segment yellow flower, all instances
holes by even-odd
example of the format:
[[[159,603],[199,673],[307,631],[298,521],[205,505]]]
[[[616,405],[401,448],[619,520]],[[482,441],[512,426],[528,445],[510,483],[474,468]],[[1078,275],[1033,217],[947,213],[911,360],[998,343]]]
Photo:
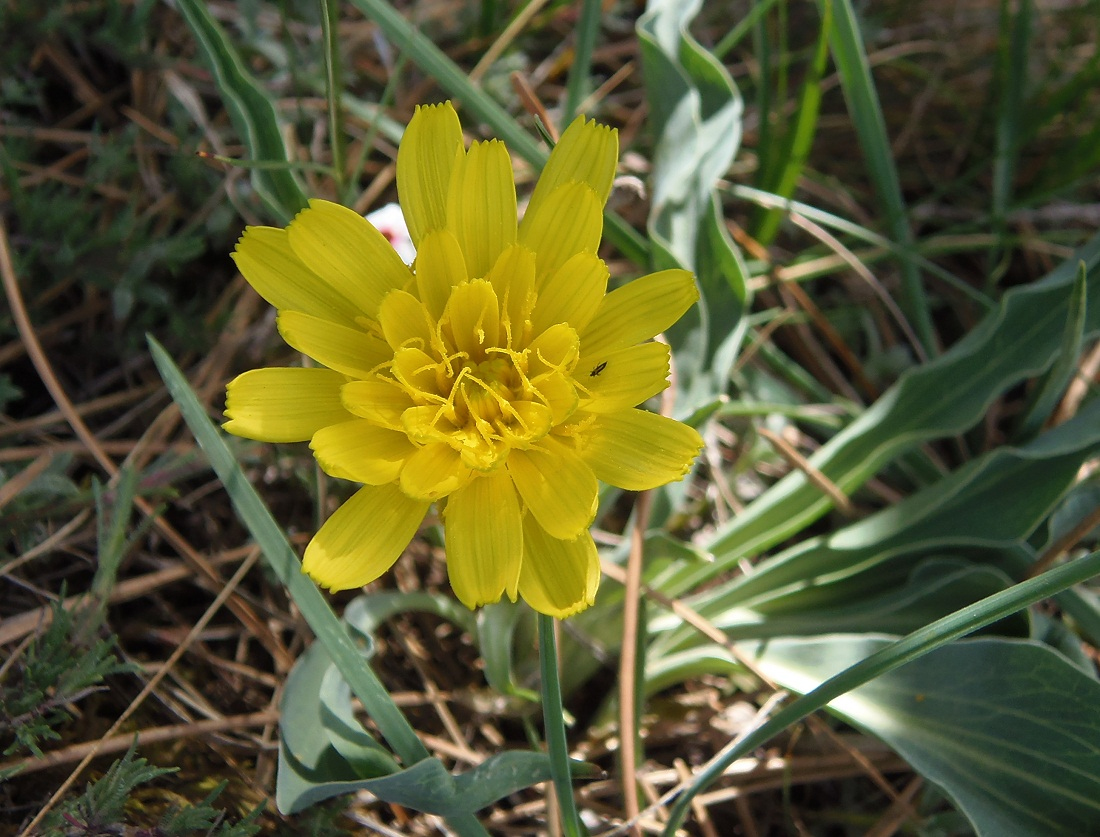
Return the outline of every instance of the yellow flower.
[[[665,344],[647,341],[676,321],[698,297],[692,275],[671,269],[645,276],[607,294],[608,269],[596,254],[602,232],[602,212],[617,164],[617,132],[577,118],[551,155],[519,224],[511,159],[500,141],[476,142],[465,151],[458,117],[449,103],[418,108],[400,144],[397,165],[399,199],[418,255],[411,269],[372,225],[350,209],[316,199],[284,229],[248,227],[233,254],[238,267],[257,292],[278,309],[278,327],[287,343],[326,368],[261,369],[243,373],[228,385],[226,431],[269,442],[307,441],[327,474],[364,484],[319,530],[305,551],[303,570],[334,591],[365,585],[389,569],[412,539],[433,501],[443,513],[449,578],[458,598],[470,608],[518,595],[541,613],[563,618],[593,603],[601,572],[590,529],[597,507],[597,479],[631,491],[649,489],[683,477],[703,443],[693,428],[635,407],[667,387],[669,352]]]

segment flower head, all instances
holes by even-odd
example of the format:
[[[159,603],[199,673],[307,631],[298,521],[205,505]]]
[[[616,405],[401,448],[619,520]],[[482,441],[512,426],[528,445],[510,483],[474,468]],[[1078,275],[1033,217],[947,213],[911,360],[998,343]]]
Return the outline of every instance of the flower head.
[[[418,255],[410,269],[376,228],[352,210],[316,199],[284,229],[249,227],[233,255],[248,282],[278,310],[278,326],[286,342],[324,367],[253,370],[228,384],[226,431],[271,442],[308,441],[321,467],[333,476],[364,484],[319,530],[305,551],[303,569],[323,586],[336,590],[360,587],[387,571],[411,540],[433,501],[443,512],[449,578],[458,598],[470,608],[518,595],[539,611],[562,618],[593,603],[601,571],[589,528],[597,509],[597,480],[630,490],[646,490],[682,478],[703,443],[693,428],[635,407],[667,387],[669,349],[650,339],[676,321],[698,297],[688,272],[674,269],[641,277],[607,294],[607,267],[596,255],[618,152],[615,130],[577,118],[552,153],[519,224],[511,160],[500,141],[476,142],[465,150],[458,117],[449,103],[418,108],[400,145],[396,170],[400,203]]]

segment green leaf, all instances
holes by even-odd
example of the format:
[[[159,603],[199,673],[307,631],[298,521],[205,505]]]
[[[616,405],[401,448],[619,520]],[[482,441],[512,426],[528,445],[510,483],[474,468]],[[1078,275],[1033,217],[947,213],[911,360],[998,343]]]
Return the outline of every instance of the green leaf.
[[[325,737],[317,733],[322,727],[322,720],[320,696],[322,680],[333,663],[321,643],[314,642],[298,659],[287,676],[280,702],[280,736],[282,744],[294,755],[297,761],[310,768],[316,768],[329,744]]]
[[[397,764],[393,758],[363,727],[355,717],[350,686],[335,666],[330,665],[322,678],[318,695],[320,703],[321,727],[329,743],[352,768],[357,776],[369,778],[392,773],[397,770]],[[315,727],[312,734],[318,734]]]
[[[821,82],[826,68],[828,55],[828,37],[831,26],[832,3],[825,2],[821,11],[823,18],[814,54],[801,88],[795,124],[786,139],[784,152],[776,167],[778,172],[773,181],[763,183],[762,188],[784,198],[790,198],[804,169],[816,131],[822,93]],[[778,208],[766,211],[754,237],[765,246],[772,244],[784,214]]]
[[[1017,439],[1026,439],[1036,434],[1054,411],[1066,388],[1074,378],[1083,343],[1086,318],[1087,284],[1087,273],[1085,265],[1081,261],[1069,302],[1062,342],[1054,363],[1031,394],[1023,417],[1016,433]]]
[[[872,654],[822,682],[812,690],[776,711],[771,717],[730,744],[706,766],[672,804],[663,834],[670,837],[676,833],[695,797],[721,777],[735,760],[768,742],[773,736],[838,698],[943,646],[952,641],[989,625],[1039,601],[1058,594],[1095,576],[1100,570],[1100,552],[1096,552],[1017,584],[960,610],[884,646]]]
[[[652,0],[637,24],[650,115],[656,142],[651,180],[652,198],[648,227],[657,268],[681,267],[695,272],[703,298],[667,334],[677,360],[678,410],[687,415],[725,391],[729,372],[746,329],[745,314],[749,301],[747,271],[725,225],[715,188],[719,179],[725,176],[738,148],[742,131],[743,102],[726,69],[692,38],[687,28],[702,6],[699,0]]]
[[[472,770],[453,776],[439,760],[433,758],[422,761],[407,769],[380,778],[303,782],[293,788],[288,787],[287,808],[280,801],[280,809],[288,813],[294,813],[333,796],[365,790],[386,802],[445,817],[470,816],[504,797],[535,784],[549,780],[551,776],[549,759],[546,754],[527,751],[507,751],[492,756]],[[579,777],[594,777],[602,772],[594,765],[575,761],[570,763],[573,775]],[[293,755],[280,748],[280,775],[284,773],[283,762],[287,762],[287,776],[309,775],[306,771],[293,771]]]
[[[575,43],[573,59],[570,63],[562,122],[568,125],[577,114],[579,107],[591,86],[590,80],[592,55],[599,32],[602,10],[602,0],[582,0],[580,20],[574,30]]]
[[[1024,98],[1027,87],[1032,9],[1031,0],[1021,0],[1016,6],[1016,14],[1011,14],[1008,2],[1001,5],[1001,30],[999,39],[997,69],[999,92],[996,123],[996,147],[992,173],[991,213],[994,231],[1002,237],[1007,232],[1006,217],[1012,200],[1025,116]]]
[[[538,693],[518,685],[512,652],[517,625],[529,612],[524,606],[506,600],[480,608],[477,617],[477,630],[478,642],[485,668],[486,679],[492,687],[502,694],[521,698],[528,701],[538,702]]]
[[[1012,579],[999,568],[977,564],[962,558],[931,557],[913,565],[911,558],[898,559],[841,581],[784,595],[755,607],[735,607],[708,618],[730,641],[850,633],[875,633],[906,634],[1012,585]],[[726,674],[740,665],[726,648],[704,640],[697,634],[689,633],[670,651],[671,638],[659,636],[677,627],[679,620],[669,614],[651,621],[651,631],[659,637],[646,661],[646,689],[650,694],[704,674]],[[1030,625],[1029,613],[1022,611],[1005,618],[990,629],[1001,635],[1028,637]]]
[[[867,165],[868,172],[886,216],[887,227],[892,238],[907,249],[901,252],[902,284],[901,306],[918,336],[927,354],[932,355],[936,346],[928,303],[915,261],[906,251],[912,247],[913,239],[899,177],[894,161],[882,111],[865,51],[855,10],[850,0],[818,0],[823,18],[827,17],[829,6],[832,12],[831,48],[838,75]]]
[[[1073,419],[1020,448],[1001,447],[973,460],[945,478],[897,504],[827,536],[810,539],[758,565],[751,574],[741,576],[704,593],[690,602],[701,614],[722,624],[736,607],[769,612],[768,602],[786,599],[785,612],[811,607],[815,600],[837,601],[842,593],[823,594],[831,585],[864,574],[867,585],[891,583],[883,564],[892,559],[912,561],[920,555],[970,552],[1020,545],[1051,512],[1073,484],[1081,464],[1100,451],[1100,400],[1093,400]]]
[[[888,462],[923,441],[960,433],[981,419],[1002,391],[1049,368],[1059,356],[1078,266],[1076,258],[1062,264],[1041,281],[1008,292],[997,310],[941,357],[908,372],[869,409],[810,457],[810,462],[843,491],[849,494]],[[714,564],[692,571],[691,584],[698,584],[733,567],[744,556],[753,555],[798,532],[830,509],[833,502],[800,472],[793,472],[780,480],[717,533],[709,547],[716,557]],[[1092,270],[1100,261],[1100,235],[1084,245],[1078,256],[1089,267],[1088,296],[1100,296],[1100,271]],[[1086,305],[1085,336],[1100,332],[1100,304]]]
[[[320,642],[316,642],[300,657],[288,675],[280,701],[280,757],[276,780],[276,804],[282,813],[300,810],[295,807],[302,795],[315,785],[392,773],[399,769],[397,762],[368,735],[351,715],[349,689]]]
[[[380,591],[359,596],[352,600],[345,609],[343,619],[364,637],[371,638],[378,627],[391,618],[402,613],[413,612],[431,613],[452,623],[464,631],[473,635],[475,630],[475,616],[473,612],[448,596],[423,592]]]
[[[1100,685],[1051,649],[1036,642],[980,639],[946,645],[833,701],[829,708],[885,741],[925,777],[940,786],[969,818],[979,835],[997,837],[1097,834],[1100,820]],[[758,662],[768,675],[787,687],[805,693],[827,678],[890,644],[885,638],[837,637],[827,639],[768,642]]]
[[[214,73],[219,92],[232,120],[254,161],[263,162],[286,163],[289,159],[281,134],[275,109],[271,99],[247,69],[242,59],[224,31],[201,0],[179,0],[179,8],[196,38]],[[251,174],[252,186],[284,224],[307,205],[302,188],[288,166],[255,167]]]
[[[427,757],[428,753],[331,609],[319,589],[301,570],[301,562],[273,517],[240,468],[219,432],[211,423],[203,407],[181,373],[158,342],[149,336],[149,343],[156,365],[183,417],[225,488],[239,517],[261,548],[265,558],[298,606],[303,616],[333,661],[345,676],[388,742],[408,764]]]

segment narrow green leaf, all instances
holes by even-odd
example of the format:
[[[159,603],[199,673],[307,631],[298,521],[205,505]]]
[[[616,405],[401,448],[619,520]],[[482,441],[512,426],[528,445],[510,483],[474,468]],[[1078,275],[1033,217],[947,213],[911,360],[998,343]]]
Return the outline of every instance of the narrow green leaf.
[[[1074,376],[1083,345],[1086,319],[1087,285],[1087,272],[1085,264],[1081,261],[1069,302],[1062,342],[1054,363],[1031,394],[1021,422],[1015,435],[1017,439],[1028,439],[1036,434],[1051,415]]]
[[[106,489],[97,481],[93,482],[93,492],[97,515],[97,567],[91,586],[92,597],[104,607],[116,581],[117,573],[128,546],[127,536],[138,482],[138,473],[128,464],[122,467],[111,488]],[[109,502],[103,497],[107,490],[114,495]]]
[[[1006,0],[1002,4],[1002,20],[998,51],[998,77],[1000,89],[997,108],[995,153],[993,163],[991,196],[992,202],[992,220],[995,232],[1002,234],[1006,231],[1006,218],[1012,198],[1023,125],[1023,104],[1028,66],[1028,57],[1031,35],[1031,0],[1018,0],[1016,13],[1012,14]]]
[[[475,630],[475,614],[451,597],[419,591],[410,592],[392,591],[380,591],[359,596],[352,600],[345,609],[343,619],[364,638],[371,638],[379,626],[396,615],[412,612],[431,613],[454,624],[462,630],[473,635]]]
[[[566,97],[562,119],[563,125],[568,125],[577,114],[582,101],[589,92],[592,55],[598,35],[602,13],[602,0],[581,0],[581,14],[575,31],[574,54],[570,67],[567,82]]]
[[[727,584],[703,594],[700,606],[704,615],[734,606],[841,578],[897,555],[913,555],[919,551],[1006,546],[1027,538],[1051,512],[1072,485],[1082,464],[1100,451],[1100,400],[1093,400],[1073,419],[1019,448],[1003,446],[973,460],[936,483],[894,505],[823,538],[810,539],[758,565],[751,574],[739,576]]]
[[[780,710],[762,725],[745,735],[698,775],[692,785],[676,798],[663,834],[672,837],[681,824],[694,797],[712,784],[737,759],[765,743],[775,735],[841,696],[944,645],[1096,575],[1100,570],[1100,551],[1057,568],[982,600],[886,646],[861,661],[824,681],[820,685]]]
[[[640,43],[646,89],[656,141],[652,178],[652,203],[648,225],[657,267],[682,267],[695,272],[703,298],[667,335],[677,356],[677,407],[686,415],[726,390],[728,375],[745,331],[745,314],[749,300],[747,271],[725,225],[715,189],[719,179],[725,176],[738,148],[742,130],[743,102],[726,69],[690,35],[689,26],[701,7],[699,0],[651,0],[636,27]]]
[[[297,605],[307,623],[387,741],[407,766],[431,760],[426,749],[369,665],[314,583],[301,571],[301,562],[271,514],[244,474],[183,375],[160,344],[149,335],[147,339],[156,365],[181,414],[226,490],[236,512],[263,552],[265,558]],[[464,835],[485,834],[477,820],[462,817],[450,821],[452,828]],[[281,747],[280,763],[284,755]]]
[[[908,555],[877,564],[865,572],[782,595],[757,604],[715,611],[706,618],[732,641],[845,633],[888,633],[900,636],[1012,585],[1012,578],[999,567],[981,564],[968,558],[954,557],[947,549],[924,560]],[[658,638],[647,666],[647,677],[658,676],[664,658],[702,640],[695,632],[669,652],[669,636],[660,635],[677,627],[673,615],[663,615],[651,622],[651,630]],[[1028,636],[1029,621],[1025,614],[1012,617],[1008,623],[997,626],[1001,635]],[[666,681],[656,688],[672,684]]]
[[[358,777],[369,778],[392,774],[397,771],[398,766],[393,758],[366,730],[355,716],[351,690],[346,680],[334,665],[330,665],[321,680],[318,696],[322,726],[311,729],[314,736],[323,731],[323,736],[329,743],[352,768]],[[279,728],[284,729],[287,724],[281,720]]]
[[[149,343],[156,365],[182,415],[224,486],[238,515],[262,549],[265,558],[286,588],[326,651],[347,679],[386,739],[407,763],[413,763],[428,756],[427,751],[366,662],[312,580],[302,573],[300,561],[268,509],[249,482],[183,376],[159,343],[149,336]]]
[[[1022,837],[1093,834],[1100,826],[1100,684],[1049,647],[1033,641],[977,639],[950,644],[833,701],[829,708],[887,743],[922,775],[942,788],[968,817],[980,836]],[[758,662],[765,672],[787,688],[806,693],[829,677],[889,646],[889,640],[871,637],[836,637],[816,640],[780,640],[769,642]]]
[[[1006,294],[999,309],[941,357],[908,372],[871,407],[812,456],[809,461],[843,491],[849,494],[883,465],[923,441],[959,433],[976,423],[1005,389],[1050,367],[1061,348],[1068,308],[1078,270],[1078,258],[1060,265],[1040,282],[1014,289]],[[695,570],[694,585],[729,569],[742,556],[755,554],[797,532],[831,508],[831,500],[797,471],[777,482],[717,534],[709,546],[717,560],[707,568]],[[1100,264],[1100,235],[1084,246],[1078,256],[1089,266],[1088,295],[1100,296],[1100,272],[1090,269]],[[1100,332],[1100,305],[1086,305],[1085,335]]]
[[[832,4],[833,10],[830,40],[833,57],[872,182],[886,216],[887,227],[894,240],[903,246],[900,264],[902,269],[903,293],[900,304],[929,357],[936,355],[935,337],[928,302],[915,261],[905,254],[912,249],[913,240],[899,178],[894,162],[882,112],[862,40],[856,13],[851,0],[818,0],[825,18],[825,5]]]
[[[283,762],[287,763],[286,775],[304,777],[297,786],[288,786],[288,798],[293,794],[293,804],[285,810],[292,814],[331,797],[364,790],[387,802],[448,818],[453,822],[460,820],[471,821],[486,834],[473,816],[476,812],[515,792],[550,779],[549,759],[545,754],[528,751],[507,751],[494,755],[473,769],[453,776],[437,758],[426,759],[407,769],[378,778],[316,781],[309,771],[293,763],[293,755],[280,748],[280,774],[284,771]],[[591,777],[601,774],[599,767],[581,762],[570,762],[575,776]]]
[[[179,0],[179,8],[197,40],[213,70],[220,95],[241,137],[255,161],[285,163],[289,160],[279,127],[275,109],[270,97],[255,80],[226,34],[201,0]],[[259,167],[252,170],[251,182],[256,191],[284,224],[306,205],[306,198],[298,181],[289,169]]]
[[[505,601],[481,607],[477,615],[477,630],[478,642],[485,668],[486,678],[490,686],[502,694],[517,697],[527,701],[536,702],[540,699],[536,692],[518,685],[515,670],[513,651],[517,622],[531,612],[522,605]]]
[[[333,0],[319,0],[322,26],[322,51],[325,69],[325,92],[327,104],[329,131],[329,142],[332,159],[331,169],[335,180],[338,195],[344,191],[347,177],[345,148],[346,140],[343,121],[342,84],[342,65],[339,38],[339,4]]]
[[[828,52],[828,35],[831,28],[832,0],[823,0],[823,17],[815,52],[802,85],[795,123],[787,139],[778,176],[774,183],[767,183],[764,188],[781,197],[788,198],[792,195],[805,166],[816,130],[821,100],[821,81],[827,64]],[[764,216],[755,236],[760,243],[767,245],[773,241],[783,216],[779,209],[770,209]]]
[[[727,55],[779,0],[761,0],[753,3],[747,14],[718,42],[714,49],[715,56],[720,60],[724,59]]]

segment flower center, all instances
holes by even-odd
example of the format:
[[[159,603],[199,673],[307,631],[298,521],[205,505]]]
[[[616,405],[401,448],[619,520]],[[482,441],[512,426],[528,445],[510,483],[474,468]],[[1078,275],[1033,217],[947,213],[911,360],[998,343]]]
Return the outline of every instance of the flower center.
[[[574,410],[578,400],[572,373],[577,354],[576,333],[564,326],[547,340],[548,332],[524,346],[515,346],[507,319],[489,282],[478,280],[456,286],[437,321],[420,305],[426,328],[420,337],[404,341],[395,351],[393,362],[380,372],[381,377],[399,385],[416,405],[403,410],[401,424],[411,440],[419,444],[444,443],[460,453],[466,466],[485,473],[501,466],[512,448],[530,448]]]

